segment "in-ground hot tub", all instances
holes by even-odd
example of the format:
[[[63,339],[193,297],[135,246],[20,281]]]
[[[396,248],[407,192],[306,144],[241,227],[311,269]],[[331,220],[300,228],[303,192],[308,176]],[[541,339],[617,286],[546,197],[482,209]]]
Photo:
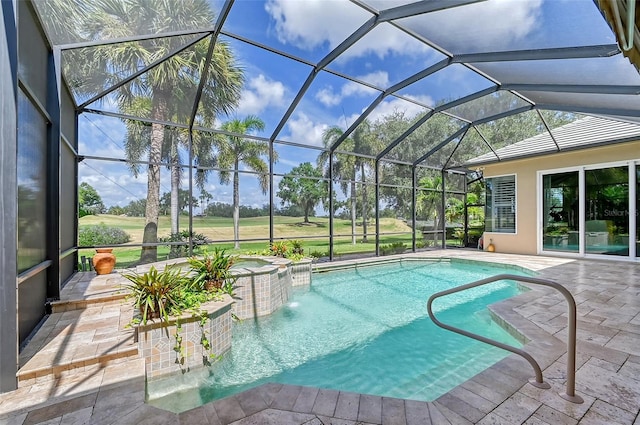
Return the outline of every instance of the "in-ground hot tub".
[[[231,346],[232,318],[233,314],[242,320],[270,314],[288,302],[293,286],[308,284],[311,279],[311,260],[303,260],[294,264],[291,260],[277,257],[264,257],[242,256],[231,270],[237,279],[234,298],[225,295],[222,301],[211,301],[201,306],[201,312],[208,316],[207,320],[201,321],[199,316],[187,311],[180,317],[170,317],[167,324],[153,322],[136,326],[136,340],[140,351],[144,357],[147,376],[150,379],[178,372],[183,374],[193,368],[199,368],[210,364],[209,357],[223,355]],[[163,271],[166,266],[180,268],[187,272],[190,268],[185,258],[179,258],[135,267],[136,273],[141,274],[149,271],[152,266]],[[175,341],[179,335],[182,342],[180,350],[176,351]],[[205,347],[201,342],[205,335],[210,344]]]
[[[233,314],[239,318],[244,319],[267,315],[274,312],[288,301],[292,287],[309,284],[311,280],[311,259],[304,259],[295,263],[288,259],[277,257],[249,256],[239,256],[238,260],[231,269],[236,278],[234,302],[232,309]],[[178,267],[186,271],[191,268],[184,257],[150,264],[146,264],[136,267],[136,272],[141,274],[148,271],[152,266],[163,270],[165,266]]]

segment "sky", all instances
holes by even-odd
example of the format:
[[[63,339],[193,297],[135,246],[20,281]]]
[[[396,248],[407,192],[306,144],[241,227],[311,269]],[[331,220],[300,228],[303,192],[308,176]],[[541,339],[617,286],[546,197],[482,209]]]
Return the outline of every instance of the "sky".
[[[453,54],[611,43],[611,33],[591,0],[492,0],[401,20],[406,28],[443,46]],[[380,93],[376,89],[320,71],[279,134],[274,132],[287,109],[312,71],[311,67],[223,35],[221,39],[227,41],[243,69],[246,81],[238,107],[230,117],[219,117],[218,125],[226,120],[255,115],[265,121],[265,130],[255,135],[268,138],[276,134],[276,139],[316,147],[322,146],[322,134],[330,126],[349,127]],[[372,16],[370,12],[346,0],[241,0],[235,2],[222,31],[247,38],[312,63],[317,63]],[[442,60],[444,55],[387,23],[382,23],[326,67],[331,70],[384,89]],[[398,110],[412,117],[441,102],[459,98],[491,86],[491,82],[461,65],[450,65],[398,93],[418,103],[414,103],[388,96],[368,118],[373,121]],[[146,175],[143,169],[137,177],[122,163],[86,159],[79,164],[80,182],[86,182],[97,188],[106,206],[123,205],[146,196]],[[79,118],[79,154],[124,159],[124,126],[119,119],[84,113]],[[315,163],[319,151],[275,144],[279,158],[274,171],[283,174],[304,161]],[[241,204],[258,207],[268,203],[268,195],[262,193],[254,176],[244,175],[241,180]],[[231,187],[220,184],[215,172],[210,177],[205,190],[213,195],[213,202],[232,203]],[[375,9],[382,10],[410,2],[399,0],[368,0],[368,4]],[[168,169],[162,168],[161,193],[170,191]],[[108,99],[101,104],[89,106],[114,111],[115,101]],[[181,188],[188,188],[188,176],[185,171]],[[213,9],[219,10],[220,2],[212,0]],[[281,177],[275,177],[276,186]]]

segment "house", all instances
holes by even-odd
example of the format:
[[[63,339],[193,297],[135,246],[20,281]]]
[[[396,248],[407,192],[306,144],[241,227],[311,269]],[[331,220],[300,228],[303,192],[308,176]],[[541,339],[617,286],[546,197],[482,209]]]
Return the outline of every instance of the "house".
[[[485,248],[492,241],[497,251],[522,254],[540,254],[637,260],[640,253],[640,231],[638,225],[640,174],[640,124],[630,120],[624,121],[587,115],[570,123],[473,159],[466,163],[468,168],[482,170],[487,186]]]

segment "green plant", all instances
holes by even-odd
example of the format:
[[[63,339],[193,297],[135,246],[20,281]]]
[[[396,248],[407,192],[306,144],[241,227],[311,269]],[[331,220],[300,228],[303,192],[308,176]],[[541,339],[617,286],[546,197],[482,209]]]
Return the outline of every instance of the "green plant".
[[[291,262],[298,262],[305,258],[303,254],[295,253],[290,253],[292,254],[289,254],[288,253],[287,258],[293,261]]]
[[[302,241],[300,240],[293,240],[291,241],[290,241],[292,248],[292,253],[295,254],[303,255],[304,253],[304,249],[302,246]]]
[[[286,241],[275,241],[277,242],[273,242],[270,246],[271,255],[273,255],[281,257],[286,257],[289,249],[288,244]]]
[[[146,324],[149,319],[160,318],[163,322],[167,322],[169,314],[179,303],[180,289],[185,285],[186,277],[180,269],[171,268],[165,267],[164,271],[160,272],[153,265],[150,270],[142,275],[136,273],[126,274],[122,275],[132,283],[127,285],[128,289],[132,292],[130,296],[134,299],[134,306],[140,310],[142,324]]]
[[[195,272],[195,277],[193,280],[193,284],[196,288],[210,290],[221,290],[227,293],[232,292],[233,284],[235,281],[235,275],[229,271],[238,258],[235,255],[227,254],[225,250],[215,246],[213,253],[205,251],[202,257],[191,257],[187,260],[193,272]]]
[[[197,313],[193,316],[198,318],[198,323],[200,328],[201,334],[200,342],[203,348],[203,355],[202,357],[204,366],[211,366],[211,360],[216,360],[221,358],[223,356],[216,356],[212,351],[211,343],[208,337],[208,333],[205,327],[209,319],[206,312],[200,312],[202,313]]]
[[[383,255],[388,255],[396,253],[402,253],[406,250],[406,246],[404,243],[400,242],[394,242],[394,243],[383,245],[380,246],[380,254]]]
[[[166,237],[157,239],[161,242],[169,243],[170,251],[167,258],[175,258],[184,257],[188,255],[189,248],[188,243],[191,238],[194,251],[198,251],[200,246],[207,244],[207,238],[204,234],[193,232],[189,232],[188,230],[184,230],[178,233],[173,233]],[[175,244],[177,243],[183,243],[181,244]]]
[[[129,242],[131,240],[130,235],[123,230],[116,227],[108,227],[103,223],[100,224],[83,227],[79,229],[78,238],[79,246],[90,246],[113,245],[121,244]]]
[[[183,338],[181,334],[182,328],[182,324],[178,318],[176,321],[175,344],[173,349],[176,353],[176,364],[184,365],[185,358],[184,351],[184,347],[182,343]]]
[[[313,258],[314,258],[318,259],[323,257],[324,255],[325,257],[325,252],[314,250],[315,251],[311,251],[309,255]]]
[[[406,245],[402,242],[395,242],[391,244],[391,247],[395,253],[403,253],[406,249]]]

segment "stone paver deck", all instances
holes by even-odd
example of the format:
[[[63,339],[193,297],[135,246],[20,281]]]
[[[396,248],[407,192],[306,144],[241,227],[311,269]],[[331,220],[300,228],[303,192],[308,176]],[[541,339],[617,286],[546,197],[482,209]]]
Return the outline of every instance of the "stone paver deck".
[[[103,338],[110,347],[127,346],[129,330],[123,326],[131,317],[130,308],[113,299],[111,304],[84,305],[84,309],[52,314],[21,354],[22,373],[31,360],[41,359],[36,377],[23,380],[16,391],[0,395],[0,424],[139,424],[278,424],[340,425],[393,424],[605,424],[640,425],[640,263],[580,260],[448,250],[418,254],[427,257],[458,257],[518,265],[537,271],[541,277],[559,281],[572,292],[578,305],[578,343],[576,391],[584,400],[584,404],[573,404],[560,397],[566,382],[566,354],[567,318],[564,297],[547,288],[536,289],[491,306],[505,324],[519,330],[530,341],[525,347],[540,364],[551,389],[538,389],[527,382],[532,376],[530,364],[513,354],[430,403],[279,384],[267,384],[180,414],[171,413],[146,404],[144,361],[133,355],[113,356],[99,361],[91,360],[92,346]],[[93,299],[100,290],[109,297],[118,291],[98,279],[94,286],[85,274],[69,290]],[[76,366],[54,370],[46,358],[62,367],[77,359]],[[95,349],[101,356],[112,351]]]
[[[18,380],[21,387],[81,371],[95,364],[106,365],[116,360],[129,357],[138,358],[138,351],[133,330],[129,325],[133,316],[133,310],[130,304],[123,301],[127,291],[121,286],[127,281],[116,273],[98,276],[93,272],[83,272],[75,275],[61,291],[61,300],[53,303],[52,312],[24,349],[20,352]]]

